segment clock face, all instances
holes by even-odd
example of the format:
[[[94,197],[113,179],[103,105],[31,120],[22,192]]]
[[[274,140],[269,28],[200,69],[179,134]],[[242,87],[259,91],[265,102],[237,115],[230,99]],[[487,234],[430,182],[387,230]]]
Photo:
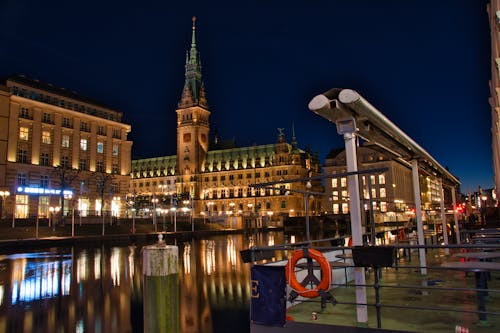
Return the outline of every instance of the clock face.
[[[200,138],[201,142],[206,143],[207,139],[206,135],[205,134],[201,134]]]

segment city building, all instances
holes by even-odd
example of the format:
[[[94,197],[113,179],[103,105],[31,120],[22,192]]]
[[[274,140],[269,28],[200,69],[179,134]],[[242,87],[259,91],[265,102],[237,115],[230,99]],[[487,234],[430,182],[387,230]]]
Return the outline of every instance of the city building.
[[[10,194],[2,198],[1,218],[19,218],[48,217],[52,215],[69,216],[74,209],[81,217],[100,216],[104,211],[120,217],[125,211],[124,199],[128,191],[132,142],[126,139],[132,127],[122,122],[122,113],[101,105],[68,90],[22,76],[15,76],[6,80],[5,85],[0,86],[0,190]]]
[[[321,175],[319,159],[315,155],[298,147],[294,132],[291,141],[287,143],[283,129],[279,129],[276,143],[238,148],[233,141],[221,141],[216,132],[211,141],[209,119],[211,114],[202,80],[201,65],[196,44],[196,36],[195,19],[193,19],[191,49],[186,55],[185,74],[185,82],[177,110],[177,155],[134,160],[132,162],[130,195],[134,206],[129,209],[137,214],[149,216],[153,210],[155,215],[170,214],[178,208],[189,209],[189,215],[215,222],[227,223],[227,226],[238,227],[251,221],[272,221],[285,216],[301,216],[305,215],[304,194],[293,190],[304,191],[309,190],[322,192],[321,180],[314,180],[309,188],[306,181],[285,183],[278,185],[274,188],[256,188],[250,185]],[[320,212],[322,200],[318,198],[310,201],[311,212]]]
[[[366,223],[368,217],[369,203],[371,198],[374,215],[374,219],[376,223],[408,221],[415,216],[415,202],[413,196],[412,173],[410,167],[399,162],[386,153],[373,149],[368,146],[361,146],[357,148],[358,168],[359,172],[374,169],[387,169],[385,172],[360,175],[360,183],[363,209],[366,213],[363,218]],[[428,174],[424,170],[420,170],[420,183],[422,210],[425,214],[424,220],[434,220],[439,213],[441,200],[439,179]],[[340,216],[349,214],[349,195],[346,176],[341,176],[337,178],[328,178],[325,182],[325,190],[328,202],[327,213]],[[324,169],[325,175],[341,174],[347,172],[345,149],[333,149],[326,158]],[[445,208],[452,209],[451,189],[447,186],[443,186]]]

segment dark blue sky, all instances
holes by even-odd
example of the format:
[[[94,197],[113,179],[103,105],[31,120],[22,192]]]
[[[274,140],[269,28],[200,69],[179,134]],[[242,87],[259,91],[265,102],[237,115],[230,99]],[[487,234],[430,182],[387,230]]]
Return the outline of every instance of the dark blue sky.
[[[395,1],[386,0],[274,1],[103,1],[97,2],[0,0],[0,77],[20,74],[75,91],[123,112],[125,121],[132,125],[133,159],[176,154],[176,106],[183,88],[185,52],[190,46],[192,15],[197,16],[197,43],[201,56],[208,101],[211,107],[212,131],[216,126],[222,138],[234,138],[240,146],[276,142],[278,126],[284,128],[289,141],[293,121],[300,147],[310,146],[323,160],[330,149],[344,146],[334,126],[307,110],[307,104],[312,97],[333,87],[355,89],[462,181],[462,192],[493,186],[489,98],[490,60],[489,27],[485,0],[417,0]]]

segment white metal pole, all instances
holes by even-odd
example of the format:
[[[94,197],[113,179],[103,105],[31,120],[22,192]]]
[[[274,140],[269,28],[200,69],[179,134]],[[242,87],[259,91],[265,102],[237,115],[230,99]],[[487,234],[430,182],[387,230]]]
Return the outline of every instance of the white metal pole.
[[[356,174],[348,176],[348,185],[350,201],[349,206],[350,210],[351,228],[352,237],[354,246],[358,246],[362,245],[362,229],[360,209],[360,201],[359,182],[358,175]],[[357,322],[360,324],[366,324],[368,321],[367,310],[367,306],[362,304],[367,304],[366,290],[365,271],[363,267],[354,267],[354,275],[356,287],[355,291],[356,293],[357,313]],[[346,151],[347,169],[348,172],[357,172],[356,137],[355,132],[349,132],[344,134],[344,138]]]
[[[72,236],[73,238],[75,234],[74,233],[75,219],[74,214],[75,210],[76,209],[72,208]]]
[[[412,176],[414,196],[416,215],[417,230],[418,240],[418,244],[421,246],[425,245],[424,235],[423,231],[422,216],[421,202],[420,189],[418,168],[418,162],[415,158],[411,161],[412,165]],[[426,276],[427,272],[426,257],[426,253],[424,248],[419,248],[419,257],[421,269],[421,274]]]
[[[442,179],[439,180],[440,192],[440,206],[441,212],[442,228],[444,244],[447,246],[449,244],[448,239],[448,233],[447,229],[446,216],[444,204],[444,196],[443,183]],[[448,255],[449,253],[449,248],[445,248],[445,254]]]

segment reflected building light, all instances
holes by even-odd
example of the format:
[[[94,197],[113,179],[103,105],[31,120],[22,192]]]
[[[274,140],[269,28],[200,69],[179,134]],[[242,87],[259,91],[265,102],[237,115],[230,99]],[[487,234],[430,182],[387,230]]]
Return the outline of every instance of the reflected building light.
[[[248,247],[250,248],[255,246],[255,240],[253,236],[250,236],[248,240]]]
[[[236,251],[233,239],[230,237],[228,237],[228,243],[226,249],[228,260],[233,269],[236,263]]]
[[[234,298],[233,287],[232,280],[229,280],[228,291],[228,300],[232,301]]]
[[[110,264],[111,262],[111,275],[113,286],[119,286],[120,284],[120,249],[117,247],[113,247],[111,253]]]
[[[268,246],[274,246],[275,244],[274,234],[270,234],[269,237],[268,242]]]
[[[128,261],[129,274],[130,280],[133,280],[135,267],[134,265],[135,257],[135,247],[131,246],[129,246],[130,254],[129,252]]]
[[[86,252],[82,251],[79,256],[77,260],[77,282],[80,283],[88,278],[87,277],[87,271],[88,257]]]
[[[189,243],[185,243],[184,247],[183,256],[184,273],[185,275],[189,275],[190,274],[190,270],[191,264],[190,265],[191,251],[191,246]]]
[[[99,280],[101,276],[101,250],[99,249],[97,249],[94,256],[94,278],[95,280]]]
[[[205,266],[205,274],[210,275],[216,271],[215,266],[216,262],[215,257],[215,241],[211,240],[207,240],[209,241],[206,241],[206,245]]]
[[[242,297],[242,292],[241,283],[238,283],[237,286],[236,292],[238,299],[240,299],[241,301]]]
[[[75,329],[75,333],[83,333],[85,332],[84,328],[84,324],[83,320],[80,319],[76,324]]]
[[[69,295],[70,289],[72,265],[71,259],[61,261],[45,261],[41,262],[39,261],[27,262],[25,266],[25,271],[21,273],[25,278],[21,280],[16,280],[12,281],[11,300],[12,305],[23,302],[30,302],[34,300],[44,299],[59,296]],[[1,298],[3,299],[3,289]]]

